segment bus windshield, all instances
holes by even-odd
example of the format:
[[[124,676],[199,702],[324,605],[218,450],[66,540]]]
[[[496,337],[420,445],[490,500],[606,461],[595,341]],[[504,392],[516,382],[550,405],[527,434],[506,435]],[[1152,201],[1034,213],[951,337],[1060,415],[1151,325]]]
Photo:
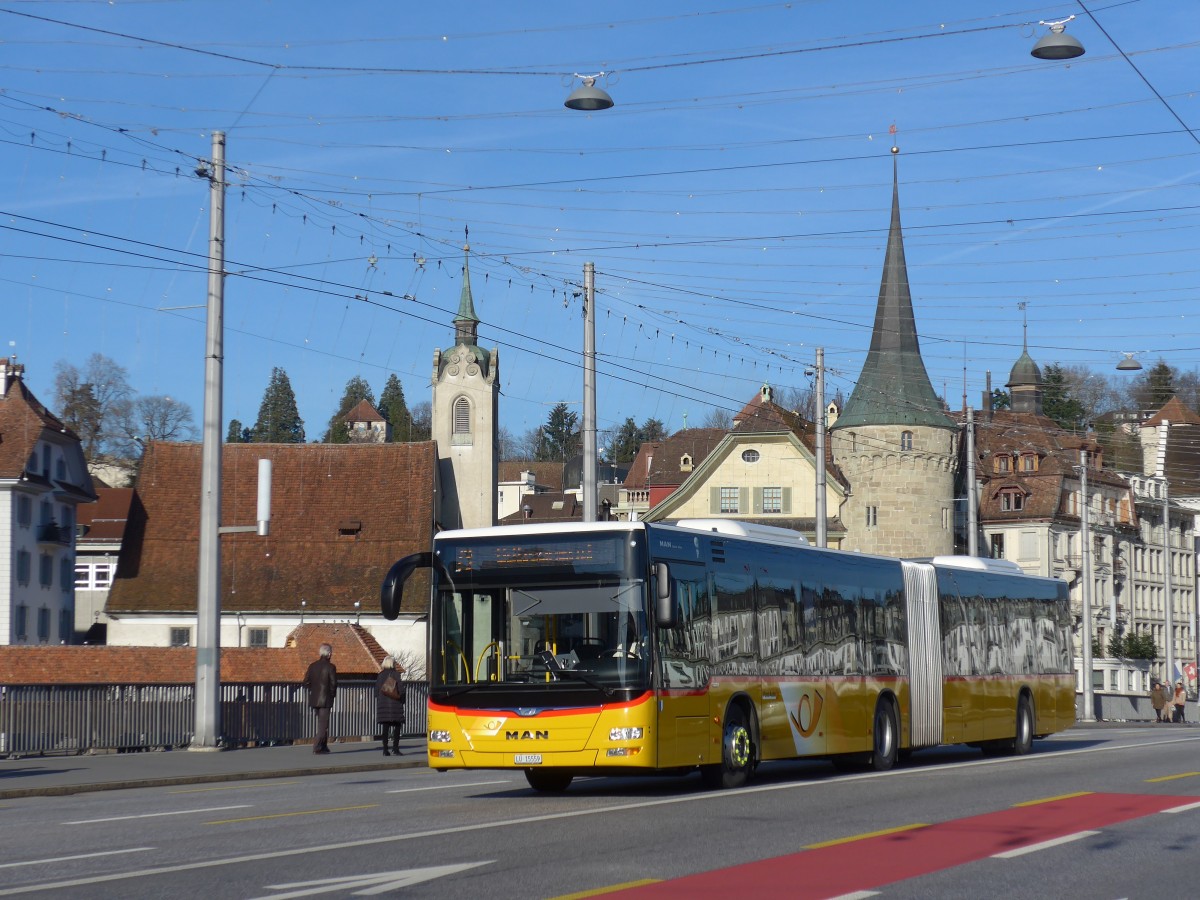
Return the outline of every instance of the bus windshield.
[[[633,571],[634,548],[629,533],[526,536],[519,539],[489,538],[438,541],[434,549],[438,559],[432,618],[432,688],[472,689],[491,685],[523,685],[589,687],[609,693],[616,689],[644,688],[649,679],[649,645],[646,610],[647,582]]]

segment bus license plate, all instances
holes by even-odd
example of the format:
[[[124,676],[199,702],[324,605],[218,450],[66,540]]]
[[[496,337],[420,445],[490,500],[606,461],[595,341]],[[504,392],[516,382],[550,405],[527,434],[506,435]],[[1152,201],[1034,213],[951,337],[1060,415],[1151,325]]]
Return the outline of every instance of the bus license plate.
[[[515,754],[513,762],[517,765],[538,765],[542,763],[542,754]]]

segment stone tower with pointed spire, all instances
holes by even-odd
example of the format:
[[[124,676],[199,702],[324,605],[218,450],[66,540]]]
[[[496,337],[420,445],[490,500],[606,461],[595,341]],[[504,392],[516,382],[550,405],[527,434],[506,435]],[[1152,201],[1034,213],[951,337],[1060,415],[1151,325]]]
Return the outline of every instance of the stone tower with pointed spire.
[[[832,456],[852,487],[840,514],[847,533],[843,548],[896,556],[928,556],[953,553],[953,494],[958,430],[933,389],[921,356],[907,274],[901,226],[895,146],[891,219],[877,307],[868,355],[853,392],[830,431]]]
[[[477,345],[478,318],[475,312],[469,276],[469,245],[464,245],[464,259],[459,309],[454,320],[456,344],[447,350],[435,350],[433,362],[432,436],[437,445],[439,483],[438,522],[439,528],[486,527],[495,524],[497,512],[497,437],[499,381],[497,349],[485,350]]]

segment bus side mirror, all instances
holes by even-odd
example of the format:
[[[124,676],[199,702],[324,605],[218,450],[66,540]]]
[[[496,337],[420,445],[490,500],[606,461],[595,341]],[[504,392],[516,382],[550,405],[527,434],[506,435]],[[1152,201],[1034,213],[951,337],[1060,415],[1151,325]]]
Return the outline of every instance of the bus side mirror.
[[[675,606],[673,601],[669,568],[666,563],[656,563],[654,567],[655,587],[655,615],[657,625],[662,628],[675,628]]]
[[[382,615],[389,620],[395,620],[399,615],[404,585],[417,568],[427,568],[432,566],[432,552],[424,551],[404,557],[393,564],[382,584],[380,601]]]

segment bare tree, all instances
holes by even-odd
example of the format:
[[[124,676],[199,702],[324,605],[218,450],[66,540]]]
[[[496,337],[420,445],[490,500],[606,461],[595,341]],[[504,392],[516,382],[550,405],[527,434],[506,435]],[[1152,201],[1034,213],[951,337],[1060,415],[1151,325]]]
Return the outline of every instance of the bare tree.
[[[125,457],[137,457],[146,443],[150,441],[184,441],[197,439],[193,413],[189,405],[165,395],[150,395],[122,404],[117,411],[117,431],[112,439],[115,451]]]
[[[702,423],[702,427],[707,428],[719,429],[729,431],[732,427],[732,414],[729,410],[718,407],[713,407],[709,412],[707,416]]]
[[[117,422],[133,394],[128,382],[126,369],[102,354],[95,353],[90,356],[82,370],[62,359],[55,364],[55,401],[63,422],[80,436],[85,456],[90,460],[102,454],[117,452],[114,442],[120,443]]]

